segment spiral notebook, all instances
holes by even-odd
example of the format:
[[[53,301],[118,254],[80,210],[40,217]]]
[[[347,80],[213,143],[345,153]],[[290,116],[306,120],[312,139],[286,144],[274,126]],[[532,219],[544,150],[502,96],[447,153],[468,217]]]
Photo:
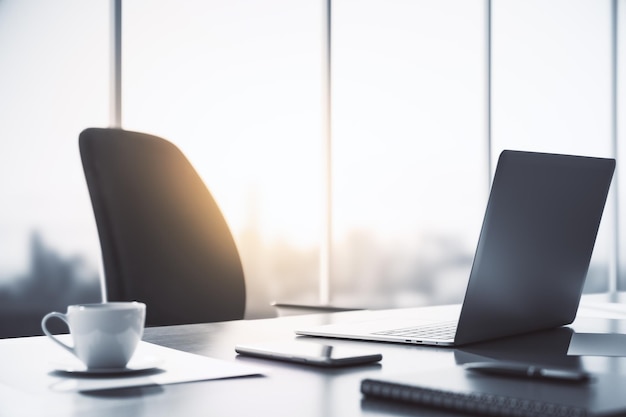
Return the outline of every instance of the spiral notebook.
[[[626,377],[618,374],[601,374],[584,383],[570,383],[486,375],[468,372],[459,367],[437,372],[424,372],[394,377],[386,377],[364,379],[361,384],[361,392],[365,395],[364,408],[373,401],[381,405],[379,400],[391,400],[396,404],[401,403],[479,415],[506,416],[608,416],[625,413],[626,409],[626,398],[623,394],[623,387],[626,383]]]

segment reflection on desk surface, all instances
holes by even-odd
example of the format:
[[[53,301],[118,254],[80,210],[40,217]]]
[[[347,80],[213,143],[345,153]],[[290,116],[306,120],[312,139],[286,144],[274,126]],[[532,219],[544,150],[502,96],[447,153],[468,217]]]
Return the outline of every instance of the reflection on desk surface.
[[[568,356],[568,349],[574,331],[567,326],[553,329],[481,343],[466,346],[455,350],[454,354],[457,365],[471,362],[500,361],[510,361],[526,363],[543,366],[572,369],[580,369],[581,365],[580,357],[574,356]]]

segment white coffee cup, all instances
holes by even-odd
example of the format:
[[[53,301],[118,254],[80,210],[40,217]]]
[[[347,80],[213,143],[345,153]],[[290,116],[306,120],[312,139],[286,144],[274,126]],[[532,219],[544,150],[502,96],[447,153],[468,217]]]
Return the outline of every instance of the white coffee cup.
[[[146,308],[145,304],[138,302],[109,302],[105,303],[74,305],[68,306],[66,314],[55,312],[48,313],[42,320],[41,325],[44,333],[56,343],[77,357],[89,369],[124,368],[130,359],[143,335]],[[53,317],[61,319],[68,325],[73,341],[73,346],[69,346],[50,333],[46,326],[46,322]]]

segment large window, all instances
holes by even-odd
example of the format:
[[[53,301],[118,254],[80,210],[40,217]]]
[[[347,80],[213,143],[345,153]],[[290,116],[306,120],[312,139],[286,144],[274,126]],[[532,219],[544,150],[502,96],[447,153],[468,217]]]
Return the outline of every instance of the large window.
[[[177,144],[193,163],[220,205],[232,230],[242,258],[247,286],[247,317],[257,317],[274,313],[270,301],[285,300],[316,303],[321,222],[322,170],[322,65],[322,3],[286,0],[162,1],[147,0],[123,2],[123,124],[125,128],[158,134]]]
[[[492,72],[493,105],[492,114],[494,160],[502,149],[518,149],[608,157],[613,156],[611,67],[612,63],[611,32],[611,1],[589,0],[494,0],[492,14],[493,63]],[[615,233],[613,192],[606,208],[586,284],[588,291],[607,291],[611,270]]]
[[[613,109],[615,119],[614,132],[617,149],[616,157],[618,161],[626,161],[626,0],[617,0],[613,2],[614,8],[613,38],[615,59],[613,75],[615,84],[614,99],[615,108]],[[626,255],[623,251],[626,247],[626,219],[623,215],[626,204],[626,169],[622,164],[618,164],[616,180],[619,190],[616,208],[618,213],[617,217],[619,237],[616,242],[617,246],[613,248],[617,254],[619,278],[617,289],[621,291],[626,290]]]
[[[467,282],[487,196],[488,180],[485,115],[485,1],[450,0],[436,1],[373,0],[337,0],[333,8],[333,242],[331,278],[332,298],[335,303],[371,307],[413,306],[423,304],[460,302]]]
[[[0,268],[0,334],[6,335],[39,333],[39,322],[45,313],[54,309],[64,311],[67,304],[100,300],[99,267],[100,259],[96,229],[86,188],[78,150],[78,135],[83,128],[90,126],[103,126],[108,123],[109,19],[109,1],[0,1],[0,144]]]
[[[502,148],[618,157],[618,167],[588,276],[586,292],[612,291],[626,286],[626,258],[620,254],[626,231],[623,170],[619,161],[624,158],[626,86],[626,6],[626,0],[334,0],[331,9],[331,73],[326,73],[326,1],[258,0],[135,0],[122,2],[122,127],[163,136],[178,145],[192,162],[221,206],[241,253],[248,289],[247,318],[274,316],[271,301],[317,304],[323,259],[329,258],[330,301],[334,305],[379,308],[460,302],[467,281],[495,163]],[[109,125],[111,0],[0,1],[0,194],[0,309],[30,314],[31,330],[36,333],[42,313],[71,303],[100,300],[100,257],[96,228],[78,154],[77,136],[85,127]],[[326,93],[331,95],[330,153],[326,152]],[[330,195],[330,246],[325,240],[325,197]],[[330,190],[323,178],[331,174]]]

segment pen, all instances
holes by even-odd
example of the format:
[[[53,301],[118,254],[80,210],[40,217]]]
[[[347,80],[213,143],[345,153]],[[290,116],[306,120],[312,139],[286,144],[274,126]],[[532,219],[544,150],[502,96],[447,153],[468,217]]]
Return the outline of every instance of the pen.
[[[576,382],[580,382],[589,380],[590,374],[584,371],[548,368],[530,365],[521,364],[509,362],[475,362],[463,365],[466,370],[484,374],[501,375],[514,377],[543,379]]]

